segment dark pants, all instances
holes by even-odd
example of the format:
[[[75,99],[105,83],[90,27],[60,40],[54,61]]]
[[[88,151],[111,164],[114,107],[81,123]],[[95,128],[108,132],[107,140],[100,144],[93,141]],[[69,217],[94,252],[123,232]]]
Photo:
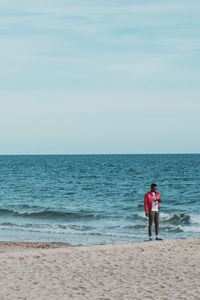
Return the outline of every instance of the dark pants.
[[[158,212],[152,211],[154,212],[150,212],[149,215],[149,226],[148,228],[149,236],[152,236],[152,224],[155,223],[155,234],[158,235],[159,233],[159,212]]]

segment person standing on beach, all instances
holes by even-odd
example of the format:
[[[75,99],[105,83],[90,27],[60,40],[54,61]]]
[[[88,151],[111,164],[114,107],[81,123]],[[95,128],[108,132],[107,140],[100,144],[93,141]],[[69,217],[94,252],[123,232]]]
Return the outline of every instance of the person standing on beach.
[[[152,224],[155,223],[155,228],[156,240],[163,240],[158,236],[159,232],[159,213],[160,209],[159,204],[160,202],[161,204],[162,200],[159,193],[157,191],[157,185],[154,183],[152,183],[151,186],[151,190],[144,195],[144,206],[145,214],[148,218],[149,222],[148,231],[149,236],[149,240],[152,240]]]

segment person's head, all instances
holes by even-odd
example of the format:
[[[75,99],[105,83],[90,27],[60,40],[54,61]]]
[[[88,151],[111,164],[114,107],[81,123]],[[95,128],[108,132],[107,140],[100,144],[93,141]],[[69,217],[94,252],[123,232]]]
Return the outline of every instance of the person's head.
[[[156,192],[157,190],[157,185],[154,183],[152,183],[151,186],[151,192]]]

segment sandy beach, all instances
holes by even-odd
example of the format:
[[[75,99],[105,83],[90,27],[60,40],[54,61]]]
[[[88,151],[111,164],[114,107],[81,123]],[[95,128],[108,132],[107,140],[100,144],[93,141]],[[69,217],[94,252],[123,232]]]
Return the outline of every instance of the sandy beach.
[[[0,242],[0,299],[53,299],[73,299],[77,300],[81,299],[102,300],[115,299],[113,300],[132,299],[196,299],[200,299],[200,239],[184,239],[180,240],[157,241],[125,244],[88,246],[71,246],[67,244],[57,243],[48,244],[42,243],[22,243]]]

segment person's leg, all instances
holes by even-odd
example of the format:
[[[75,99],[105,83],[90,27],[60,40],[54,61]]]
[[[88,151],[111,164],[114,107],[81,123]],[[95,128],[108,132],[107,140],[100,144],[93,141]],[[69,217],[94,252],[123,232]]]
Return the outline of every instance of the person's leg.
[[[149,237],[151,240],[152,236],[152,228],[153,220],[154,216],[152,212],[149,212],[149,217],[148,215],[149,219],[149,224],[148,229]]]
[[[155,230],[156,238],[158,236],[159,232],[159,212],[155,212],[154,222],[155,224]]]
[[[156,212],[155,219],[154,218],[155,222],[155,226],[156,240],[162,240],[162,239],[158,237],[159,233],[159,212]]]

